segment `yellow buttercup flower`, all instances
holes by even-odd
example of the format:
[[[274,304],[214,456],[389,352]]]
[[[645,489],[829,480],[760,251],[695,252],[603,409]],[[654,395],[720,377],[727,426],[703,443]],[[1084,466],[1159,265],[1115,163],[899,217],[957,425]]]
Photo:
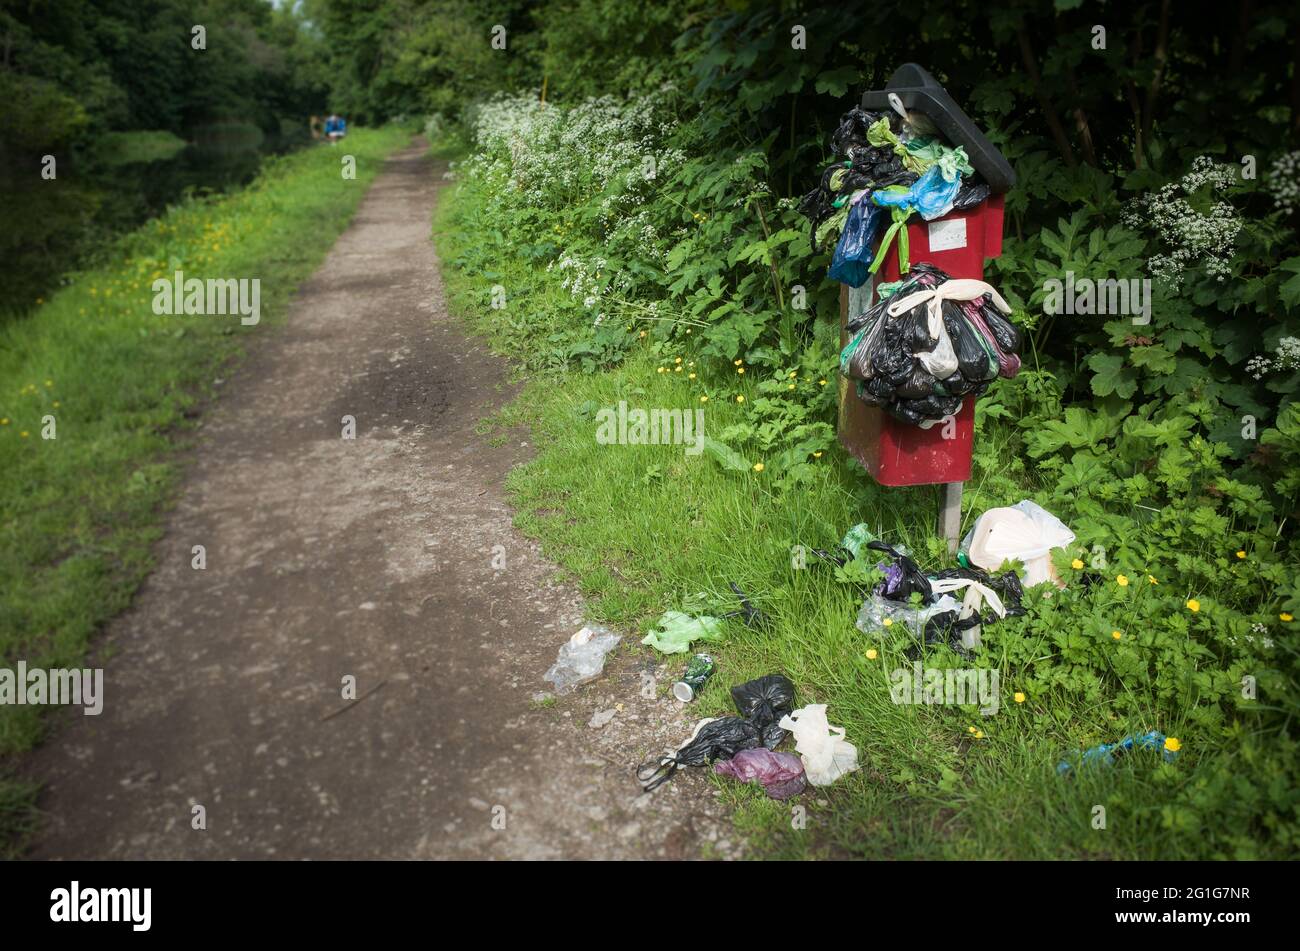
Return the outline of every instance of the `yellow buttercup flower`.
[[[1129,583],[1129,578],[1125,575],[1121,574],[1116,576],[1116,582],[1119,586],[1123,587],[1127,587]]]
[[[1201,606],[1198,600],[1194,599],[1189,599],[1186,603],[1186,608],[1194,613],[1199,612]]]
[[[1247,553],[1243,550],[1238,550],[1236,553],[1236,557],[1239,559],[1244,559],[1247,557]]]
[[[680,364],[683,362],[681,357],[677,357],[675,360],[675,363]]]
[[[737,359],[733,362],[735,366],[739,366],[742,365],[743,361],[742,359]]]
[[[1016,692],[1013,697],[1014,701],[1017,703],[1024,703],[1026,699],[1026,695],[1022,692]]]
[[[1160,583],[1153,576],[1148,574],[1147,577],[1148,583],[1152,585],[1156,585]]]
[[[709,397],[706,395],[704,395],[700,397],[700,402],[704,403],[708,401]]]
[[[1293,620],[1293,616],[1291,614],[1286,612],[1279,613],[1279,619],[1284,622],[1290,622]]]
[[[745,372],[745,368],[743,367],[739,367],[736,372],[739,374],[744,374]]]
[[[736,398],[736,402],[741,403],[745,402],[745,397],[742,395],[738,395]]]
[[[1165,741],[1164,748],[1172,752],[1177,752],[1181,750],[1181,742],[1179,739],[1172,737],[1167,737]]]
[[[882,621],[883,626],[888,627],[892,626],[893,622],[891,618],[884,618]]]
[[[823,455],[823,451],[816,451],[812,454],[814,458],[819,458]]]
[[[695,380],[697,376],[697,374],[693,372],[688,374],[688,379]]]
[[[875,660],[877,658],[878,654],[877,650],[873,648],[866,650],[866,657],[871,660]]]
[[[1084,568],[1084,564],[1082,560],[1076,558],[1071,561],[1071,567],[1076,570],[1080,570]]]
[[[1113,630],[1112,633],[1112,637],[1114,640],[1118,640],[1122,639],[1122,632],[1117,630]]]
[[[753,470],[757,472],[762,472],[765,467],[761,461],[753,465]]]

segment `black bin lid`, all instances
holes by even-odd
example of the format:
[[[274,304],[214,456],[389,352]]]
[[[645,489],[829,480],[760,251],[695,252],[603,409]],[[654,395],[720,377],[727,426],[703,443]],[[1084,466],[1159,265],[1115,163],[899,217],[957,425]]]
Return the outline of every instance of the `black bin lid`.
[[[1015,184],[1016,176],[1010,164],[932,76],[917,64],[909,63],[902,66],[892,75],[885,90],[868,91],[862,96],[862,109],[878,112],[893,110],[888,97],[895,94],[906,110],[919,112],[929,118],[951,145],[964,147],[971,164],[987,183],[993,193],[1005,193]]]

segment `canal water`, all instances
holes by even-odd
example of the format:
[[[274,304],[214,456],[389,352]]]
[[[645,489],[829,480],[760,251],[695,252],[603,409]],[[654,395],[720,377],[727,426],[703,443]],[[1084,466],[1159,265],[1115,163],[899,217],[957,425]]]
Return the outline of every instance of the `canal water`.
[[[112,133],[71,155],[56,155],[53,179],[40,176],[42,156],[9,157],[0,167],[0,213],[4,219],[0,234],[0,322],[20,317],[57,289],[70,271],[93,265],[108,254],[115,237],[140,226],[189,194],[220,193],[251,181],[267,155],[291,150],[310,142],[305,121],[301,133],[268,138],[255,124],[231,121],[210,123],[191,131],[188,141],[166,133]]]

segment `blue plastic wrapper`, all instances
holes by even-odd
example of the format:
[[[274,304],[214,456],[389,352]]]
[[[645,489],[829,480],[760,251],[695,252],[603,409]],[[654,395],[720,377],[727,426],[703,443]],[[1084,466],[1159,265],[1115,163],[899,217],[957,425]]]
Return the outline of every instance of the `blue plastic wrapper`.
[[[870,267],[874,254],[873,244],[881,221],[884,216],[883,210],[865,198],[852,205],[833,256],[829,272],[830,277],[851,287],[860,287],[871,277]]]
[[[951,182],[945,180],[938,165],[933,165],[907,190],[878,190],[872,194],[872,201],[877,205],[888,207],[897,206],[916,211],[927,221],[941,217],[951,210],[961,185],[960,177]]]

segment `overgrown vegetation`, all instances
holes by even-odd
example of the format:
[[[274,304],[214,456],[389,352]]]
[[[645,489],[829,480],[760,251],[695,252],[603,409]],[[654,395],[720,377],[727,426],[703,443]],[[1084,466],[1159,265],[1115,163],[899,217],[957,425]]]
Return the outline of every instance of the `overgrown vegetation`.
[[[818,837],[791,835],[786,811],[740,791],[742,820],[782,851],[835,848],[875,855],[1244,857],[1289,855],[1296,846],[1297,581],[1300,283],[1293,180],[1300,104],[1290,101],[1292,11],[1281,5],[1242,5],[1240,17],[1197,17],[1193,5],[1139,4],[1125,10],[1015,4],[993,11],[958,2],[924,14],[924,30],[899,31],[916,18],[891,3],[818,14],[766,8],[716,14],[689,2],[639,49],[583,42],[617,3],[564,3],[564,17],[542,17],[518,47],[549,83],[548,101],[521,90],[463,110],[476,141],[442,230],[459,303],[507,351],[544,377],[523,400],[548,449],[514,479],[525,525],[577,574],[606,618],[645,627],[661,610],[723,603],[731,580],[754,592],[776,625],[765,633],[737,626],[720,653],[727,683],[779,667],[850,729],[868,768],[829,794]],[[1030,336],[1025,370],[979,401],[976,471],[965,498],[966,528],[983,509],[1032,496],[1068,523],[1079,538],[1057,561],[1067,588],[1031,591],[1029,616],[988,626],[978,665],[999,669],[1007,703],[987,721],[966,709],[894,706],[884,673],[905,663],[902,642],[877,644],[852,627],[861,592],[824,570],[790,568],[791,545],[830,546],[857,520],[908,544],[928,569],[949,563],[932,531],[933,489],[878,490],[833,444],[838,295],[790,200],[813,183],[826,156],[826,132],[859,89],[879,86],[904,58],[929,65],[1014,162],[1020,182],[1007,199],[1009,240],[990,273]],[[707,407],[708,453],[694,460],[677,448],[597,446],[593,413],[622,399],[639,406]],[[1116,315],[1049,313],[1050,283],[1076,278],[1152,279],[1151,323]],[[1077,750],[1154,728],[1180,739],[1183,754],[1171,765],[1135,757],[1120,768],[1062,779],[1054,766]],[[567,91],[553,64],[577,46],[587,51]],[[1089,827],[1092,805],[1107,805],[1107,833]],[[807,29],[807,50],[791,49],[792,23]],[[926,665],[966,665],[937,647]],[[1106,23],[1105,48],[1094,45],[1096,22]],[[700,711],[726,706],[718,693]]]
[[[406,139],[404,133],[390,129],[349,135],[349,151],[357,160],[357,179],[341,178],[338,151],[320,148],[270,160],[254,184],[228,197],[190,200],[114,245],[113,266],[72,275],[69,284],[28,318],[0,329],[0,666],[12,669],[20,658],[32,668],[82,668],[93,632],[126,605],[150,567],[163,511],[177,480],[175,448],[186,441],[199,407],[218,392],[217,384],[260,326],[243,326],[238,317],[155,315],[153,280],[184,272],[256,276],[262,283],[261,320],[271,326],[281,319],[295,286],[312,272],[349,219],[386,154]],[[44,727],[41,706],[0,705],[0,762],[38,742]],[[16,848],[12,836],[26,830],[33,788],[0,777],[0,852]]]

